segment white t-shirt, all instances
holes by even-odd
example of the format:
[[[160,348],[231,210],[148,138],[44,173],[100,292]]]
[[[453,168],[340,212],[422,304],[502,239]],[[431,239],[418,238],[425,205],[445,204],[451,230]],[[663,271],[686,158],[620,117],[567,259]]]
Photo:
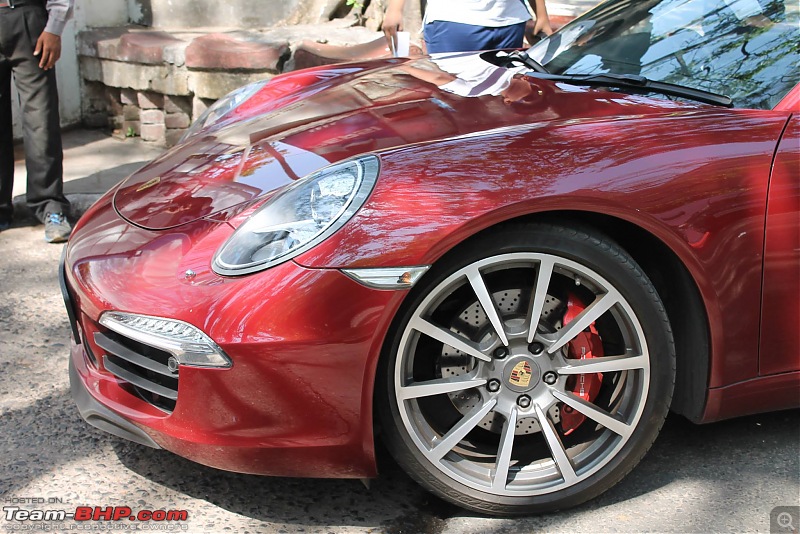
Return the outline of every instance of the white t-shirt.
[[[524,2],[528,0],[428,0],[425,16],[425,23],[437,21],[446,21],[488,27],[501,27],[526,22],[532,18]]]

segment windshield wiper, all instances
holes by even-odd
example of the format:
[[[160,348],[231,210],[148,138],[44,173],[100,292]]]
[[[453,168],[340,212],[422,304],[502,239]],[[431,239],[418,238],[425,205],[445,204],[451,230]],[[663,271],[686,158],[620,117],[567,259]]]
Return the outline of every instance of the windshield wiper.
[[[502,50],[494,50],[482,53],[480,57],[486,61],[500,67],[508,67],[517,64],[529,67],[535,72],[545,74],[550,72],[538,62],[532,58],[524,51],[518,51],[506,52]]]
[[[671,83],[651,80],[643,76],[627,74],[566,74],[558,75],[537,71],[533,76],[543,79],[576,85],[612,87],[626,89],[637,89],[643,91],[649,91],[672,96],[685,98],[709,104],[732,108],[734,103],[730,97],[715,93]]]

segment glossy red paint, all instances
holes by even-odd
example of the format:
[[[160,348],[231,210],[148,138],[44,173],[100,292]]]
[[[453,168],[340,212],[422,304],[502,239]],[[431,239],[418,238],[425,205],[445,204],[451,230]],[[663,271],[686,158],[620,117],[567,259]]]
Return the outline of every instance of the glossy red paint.
[[[779,298],[768,286],[762,296],[764,266],[783,276],[797,259],[782,248],[792,235],[780,213],[790,213],[797,196],[796,125],[788,129],[773,170],[773,159],[790,116],[788,109],[765,111],[719,108],[574,87],[524,77],[525,100],[514,105],[499,97],[460,98],[424,81],[417,70],[425,61],[389,60],[370,70],[364,65],[322,68],[277,79],[228,119],[147,166],[101,200],[75,228],[67,253],[67,279],[79,307],[85,342],[96,352],[91,336],[102,311],[115,310],[179,319],[199,327],[226,351],[235,364],[228,370],[182,368],[177,409],[168,416],[133,395],[113,376],[88,362],[84,346],[73,346],[72,358],[82,382],[94,398],[142,428],[161,446],[205,464],[241,472],[302,476],[373,477],[372,399],[375,373],[385,337],[406,293],[368,289],[343,275],[338,268],[430,265],[481,231],[508,220],[556,212],[591,212],[621,219],[650,233],[672,250],[689,271],[703,299],[711,337],[710,388],[705,420],[789,406],[797,372],[757,380],[772,363],[791,367],[791,359],[763,357],[771,341],[760,335],[762,299]],[[213,254],[269,192],[328,164],[363,153],[379,153],[382,174],[368,202],[338,233],[305,254],[263,272],[236,278],[218,276],[210,267]],[[778,383],[778,394],[753,398]],[[768,204],[771,226],[764,235]],[[183,275],[188,268],[197,274],[190,280]],[[774,196],[788,188],[788,197]]]
[[[309,267],[375,266],[432,264],[446,252],[481,230],[510,219],[552,211],[596,211],[631,222],[656,236],[679,256],[694,278],[707,306],[713,347],[711,386],[716,387],[758,376],[758,332],[764,221],[768,180],[775,148],[788,117],[785,113],[736,110],[689,110],[650,117],[614,118],[529,125],[473,137],[436,142],[383,154],[382,177],[368,205],[348,224],[347,229],[296,260]],[[636,139],[636,143],[620,144],[620,140]],[[484,173],[487,166],[493,169],[491,176]],[[422,222],[417,214],[428,214]]]
[[[797,85],[783,98],[775,108],[774,110],[796,112],[800,112],[800,85]]]
[[[710,389],[708,396],[705,422],[712,422],[730,418],[770,411],[797,408],[798,404],[798,390],[800,386],[800,372],[786,373],[756,378],[721,388]]]
[[[800,165],[800,117],[793,116],[778,147],[769,190],[766,225],[766,237],[764,262],[759,375],[767,375],[800,370],[800,279],[800,181],[797,176]]]
[[[240,121],[201,134],[147,166],[124,183],[114,201],[122,216],[138,225],[156,229],[166,229],[237,206],[333,162],[360,154],[467,135],[482,131],[516,126],[554,124],[577,121],[585,124],[595,118],[617,119],[648,114],[684,112],[703,106],[682,105],[616,93],[560,88],[553,83],[527,78],[516,81],[525,95],[522,103],[510,104],[497,97],[462,98],[420,79],[420,74],[433,65],[428,59],[406,60],[388,60],[369,70],[357,65],[319,71],[294,81],[284,80],[295,92],[285,107],[275,107],[282,99],[257,96],[258,103],[241,112]],[[262,90],[272,96],[275,90],[269,85]],[[309,84],[299,89],[300,81]]]
[[[103,351],[92,341],[101,312],[110,309],[177,318],[199,327],[210,335],[234,361],[233,368],[221,370],[181,368],[178,393],[181,402],[169,416],[133,394],[101,366],[91,364],[82,345],[73,345],[72,360],[84,384],[94,398],[142,428],[162,447],[209,466],[240,472],[294,476],[337,477],[366,477],[375,475],[370,402],[365,404],[367,355],[378,355],[385,331],[402,293],[366,289],[337,270],[305,269],[290,261],[249,278],[222,278],[209,271],[208,257],[233,231],[226,223],[202,222],[182,226],[181,232],[149,232],[126,223],[115,214],[108,201],[91,210],[92,223],[76,229],[69,249],[67,280],[81,312],[82,338],[94,355]],[[181,275],[190,267],[198,274],[190,282]],[[253,292],[254,283],[263,290]]]

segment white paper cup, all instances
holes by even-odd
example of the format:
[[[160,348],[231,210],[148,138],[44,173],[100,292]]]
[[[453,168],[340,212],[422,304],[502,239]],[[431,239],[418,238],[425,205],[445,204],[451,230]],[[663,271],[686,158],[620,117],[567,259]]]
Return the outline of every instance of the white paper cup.
[[[394,57],[405,57],[409,56],[410,52],[410,33],[405,31],[401,31],[396,34],[397,41],[397,45],[394,52]]]

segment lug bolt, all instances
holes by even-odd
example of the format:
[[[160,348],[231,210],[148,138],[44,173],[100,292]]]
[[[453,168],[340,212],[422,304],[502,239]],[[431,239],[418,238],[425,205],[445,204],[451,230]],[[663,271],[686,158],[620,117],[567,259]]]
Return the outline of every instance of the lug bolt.
[[[534,355],[538,355],[542,353],[544,349],[544,345],[538,342],[534,342],[529,345],[529,349],[530,353]]]
[[[494,352],[494,357],[497,359],[504,359],[507,355],[508,357],[508,349],[505,347],[498,347]]]
[[[531,398],[527,395],[521,395],[517,400],[517,404],[522,408],[526,408],[530,407],[531,403]]]
[[[495,392],[499,391],[501,384],[499,380],[495,379],[490,379],[487,385],[487,390],[491,392]]]
[[[552,385],[556,383],[558,379],[558,375],[556,373],[552,371],[548,371],[543,375],[542,379],[546,384],[551,385]]]

